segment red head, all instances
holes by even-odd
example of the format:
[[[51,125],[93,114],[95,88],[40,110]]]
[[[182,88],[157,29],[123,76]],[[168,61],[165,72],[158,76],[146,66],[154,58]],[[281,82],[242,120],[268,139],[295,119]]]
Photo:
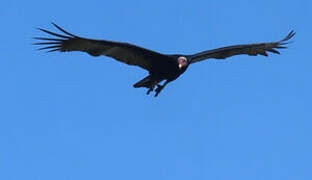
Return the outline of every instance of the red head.
[[[180,65],[178,65],[180,69],[184,67],[187,67],[189,63],[188,62],[186,58],[187,57],[181,56],[179,57],[178,58],[178,64]]]

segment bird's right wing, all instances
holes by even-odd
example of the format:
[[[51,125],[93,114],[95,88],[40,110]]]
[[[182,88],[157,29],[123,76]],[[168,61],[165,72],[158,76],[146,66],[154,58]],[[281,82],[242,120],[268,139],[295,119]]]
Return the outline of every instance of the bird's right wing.
[[[239,45],[230,46],[201,52],[190,56],[190,59],[191,63],[195,63],[209,58],[222,59],[236,55],[244,54],[254,56],[259,55],[268,56],[267,52],[273,52],[271,53],[281,54],[275,49],[286,48],[284,45],[288,44],[288,40],[292,38],[295,34],[295,32],[291,31],[285,38],[279,41],[274,42],[260,43],[251,44]]]
[[[125,63],[129,65],[133,65],[138,66],[145,69],[149,71],[153,71],[153,64],[157,63],[164,66],[173,62],[168,61],[168,58],[164,55],[144,48],[127,43],[119,42],[104,40],[96,40],[79,37],[68,32],[63,29],[56,24],[52,23],[55,27],[65,34],[65,35],[58,34],[44,29],[38,28],[40,30],[44,32],[59,38],[56,38],[34,37],[38,40],[43,40],[44,42],[33,43],[36,45],[47,45],[38,50],[42,50],[46,49],[50,51],[47,52],[59,51],[63,52],[74,51],[79,51],[86,52],[91,55],[96,56],[103,55],[111,57],[121,62]]]

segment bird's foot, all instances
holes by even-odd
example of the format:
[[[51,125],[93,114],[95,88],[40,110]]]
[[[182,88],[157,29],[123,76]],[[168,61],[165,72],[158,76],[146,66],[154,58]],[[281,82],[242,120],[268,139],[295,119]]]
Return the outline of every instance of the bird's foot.
[[[146,94],[149,95],[151,91],[152,92],[154,90],[154,86],[153,88],[149,88]]]
[[[157,82],[156,82],[150,86],[147,92],[147,95],[151,94],[149,93],[152,92],[154,90],[155,86],[156,84],[157,86]]]
[[[157,83],[157,87],[155,91],[156,92],[154,97],[157,97],[158,95],[164,87],[165,86],[158,85]]]

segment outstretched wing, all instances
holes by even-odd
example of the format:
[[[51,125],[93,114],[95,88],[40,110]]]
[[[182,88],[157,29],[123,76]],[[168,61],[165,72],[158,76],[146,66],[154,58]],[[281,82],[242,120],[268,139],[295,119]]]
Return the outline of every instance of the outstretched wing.
[[[200,61],[211,58],[220,59],[224,59],[228,57],[236,55],[245,54],[253,56],[255,56],[259,54],[264,56],[268,56],[267,52],[273,52],[271,53],[281,54],[275,49],[288,48],[282,45],[284,45],[288,44],[288,40],[292,38],[295,34],[295,32],[291,31],[285,38],[279,41],[275,42],[259,43],[253,44],[237,45],[220,48],[206,51],[195,54],[190,56],[190,59],[191,63],[199,62]]]
[[[92,56],[96,56],[103,55],[111,57],[121,62],[125,63],[129,65],[133,65],[138,66],[145,69],[149,71],[153,71],[153,65],[158,63],[158,65],[163,63],[164,67],[168,62],[168,58],[164,55],[150,50],[127,43],[110,41],[104,40],[96,40],[84,38],[74,35],[66,31],[57,25],[52,23],[55,27],[66,35],[58,34],[44,29],[38,28],[40,30],[54,36],[58,38],[34,37],[38,40],[42,40],[42,42],[34,43],[34,45],[45,45],[38,50],[48,50],[48,52],[59,51],[63,52],[72,51],[79,51],[86,52]]]

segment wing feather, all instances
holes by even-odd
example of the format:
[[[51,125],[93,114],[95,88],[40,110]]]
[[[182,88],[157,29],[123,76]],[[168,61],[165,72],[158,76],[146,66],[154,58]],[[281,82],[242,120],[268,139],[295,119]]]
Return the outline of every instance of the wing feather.
[[[209,58],[222,59],[236,55],[245,54],[253,56],[259,55],[268,56],[267,52],[276,53],[274,54],[279,54],[281,53],[275,49],[277,49],[288,48],[282,45],[286,45],[290,42],[286,42],[288,41],[295,35],[295,31],[291,31],[285,38],[279,41],[273,42],[259,43],[253,44],[237,45],[220,48],[201,52],[190,56],[191,62],[191,63],[195,63]]]
[[[66,31],[57,25],[52,23],[56,28],[65,34],[65,35],[58,34],[41,28],[37,28],[41,31],[56,37],[58,38],[35,37],[34,39],[42,41],[33,44],[36,45],[45,45],[37,50],[44,50],[48,49],[48,52],[59,51],[64,52],[75,51],[79,51],[86,52],[93,56],[98,56],[103,55],[111,57],[121,62],[125,63],[129,65],[133,65],[138,66],[145,69],[149,71],[154,71],[153,65],[157,64],[157,67],[172,65],[173,61],[169,60],[168,56],[137,46],[127,43],[119,42],[104,40],[98,40],[83,38],[72,34]]]

